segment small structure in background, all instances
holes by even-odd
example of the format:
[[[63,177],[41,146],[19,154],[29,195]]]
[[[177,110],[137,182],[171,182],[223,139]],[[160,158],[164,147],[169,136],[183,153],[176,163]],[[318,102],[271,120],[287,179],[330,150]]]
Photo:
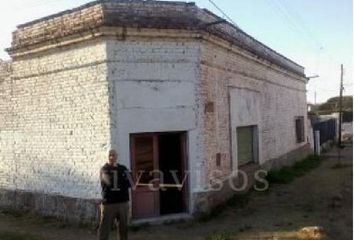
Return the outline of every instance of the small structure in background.
[[[329,99],[324,103],[316,105],[308,104],[309,113],[309,118],[314,132],[314,136],[316,135],[315,131],[319,131],[319,139],[318,143],[314,137],[314,145],[319,144],[321,147],[321,149],[326,149],[334,143],[338,143],[339,134],[341,131],[341,140],[344,142],[352,142],[352,138],[353,134],[352,130],[353,112],[352,106],[353,102],[353,96],[344,96],[342,101],[343,103],[342,126],[339,130],[340,125],[339,122],[339,97],[334,97]],[[321,150],[314,148],[314,151],[317,153]]]
[[[335,143],[337,138],[336,137],[338,134],[338,121],[337,119],[332,117],[332,118],[327,119],[327,118],[323,119],[319,119],[312,125],[315,136],[315,146],[317,146],[314,151],[318,154],[323,149],[329,149],[333,143]],[[318,145],[321,149],[317,149]]]
[[[342,125],[342,140],[344,143],[347,142],[352,142],[353,140],[353,122],[343,122]]]

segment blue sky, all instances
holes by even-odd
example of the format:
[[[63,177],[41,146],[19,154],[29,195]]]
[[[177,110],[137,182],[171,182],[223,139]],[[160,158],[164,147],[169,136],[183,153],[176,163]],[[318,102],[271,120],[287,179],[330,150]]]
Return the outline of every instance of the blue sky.
[[[344,79],[346,95],[352,95],[353,61],[353,11],[352,0],[221,0],[213,0],[217,5],[240,27],[246,32],[275,50],[305,67],[307,76],[319,74],[319,78],[311,79],[307,87],[308,91],[308,102],[314,102],[314,96],[316,91],[317,103],[326,101],[330,97],[339,95],[340,63],[344,64],[345,72]],[[11,32],[15,30],[16,25],[90,2],[89,0],[12,0],[2,4],[0,11],[0,59],[10,59],[3,49],[9,47],[11,42]],[[207,8],[222,17],[222,13],[207,0],[195,0],[196,4],[201,7]]]

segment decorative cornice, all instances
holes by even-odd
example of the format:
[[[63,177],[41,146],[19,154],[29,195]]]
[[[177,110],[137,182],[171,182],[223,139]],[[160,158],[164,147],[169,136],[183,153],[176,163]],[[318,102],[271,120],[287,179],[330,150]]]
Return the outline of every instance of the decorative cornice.
[[[194,3],[182,2],[150,1],[132,0],[102,0],[89,3],[80,7],[43,18],[25,24],[19,25],[13,35],[12,47],[7,50],[13,58],[21,55],[30,53],[40,49],[44,49],[54,45],[63,45],[63,42],[75,42],[106,35],[103,30],[107,27],[126,28],[144,29],[177,30],[190,31],[192,35],[196,33],[206,34],[218,37],[259,57],[300,76],[304,78],[304,68],[268,47],[255,39],[237,27],[219,17],[207,10],[197,7]],[[122,36],[121,32],[117,32],[117,35]]]

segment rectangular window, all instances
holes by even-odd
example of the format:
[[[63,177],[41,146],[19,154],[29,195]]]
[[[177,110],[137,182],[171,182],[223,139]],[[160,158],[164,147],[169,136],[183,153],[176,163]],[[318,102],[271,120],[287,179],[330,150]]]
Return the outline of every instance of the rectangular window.
[[[296,133],[296,139],[297,143],[300,143],[305,141],[304,126],[304,117],[302,116],[298,116],[300,117],[296,117],[295,121]]]
[[[236,129],[237,133],[237,153],[238,165],[241,166],[249,163],[253,163],[256,162],[257,156],[257,131],[257,127],[255,126],[249,126],[245,127],[239,127]]]

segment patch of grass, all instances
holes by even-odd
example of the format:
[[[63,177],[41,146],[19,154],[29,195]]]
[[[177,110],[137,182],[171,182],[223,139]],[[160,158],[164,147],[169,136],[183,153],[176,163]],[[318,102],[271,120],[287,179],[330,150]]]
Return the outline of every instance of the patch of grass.
[[[330,168],[332,169],[338,169],[352,167],[352,165],[348,164],[341,163],[337,163]]]
[[[42,216],[38,214],[34,213],[33,213],[26,215],[26,218],[29,218],[33,223],[37,223],[43,225],[61,224],[61,221],[59,219],[49,216]]]
[[[28,214],[30,212],[26,209],[20,210],[20,209],[4,208],[2,208],[1,211],[1,213],[14,217],[22,217]]]
[[[225,204],[228,207],[236,208],[240,208],[245,207],[248,203],[250,199],[250,196],[252,192],[251,190],[246,193],[242,194],[236,194],[231,197]]]
[[[224,211],[226,207],[226,204],[220,204],[214,207],[208,212],[199,213],[196,217],[196,220],[199,222],[207,222],[215,218],[220,216]]]
[[[174,219],[170,220],[167,220],[163,222],[163,225],[169,225],[184,224],[186,223],[191,220],[188,219]]]
[[[137,232],[142,230],[146,230],[150,228],[152,226],[148,223],[144,223],[142,224],[141,224],[129,226],[129,230],[133,232]]]
[[[197,221],[193,220],[189,220],[187,221],[186,221],[182,223],[179,223],[175,226],[179,229],[183,229],[194,228],[198,223]]]
[[[238,228],[239,232],[244,232],[252,229],[253,227],[250,225],[245,225],[243,227],[242,225],[239,229]]]
[[[245,207],[248,203],[250,199],[250,196],[252,192],[252,190],[249,191],[243,194],[235,194],[225,202],[214,207],[208,212],[199,214],[196,218],[198,222],[207,222],[222,215],[227,208],[230,207],[234,209],[241,208]]]
[[[306,158],[300,161],[295,163],[293,166],[289,167],[285,167],[279,170],[270,171],[267,176],[266,179],[267,179],[269,183],[277,183],[284,184],[289,183],[295,179],[296,178],[304,175],[311,170],[317,167],[321,164],[321,160],[319,156],[313,155],[311,155]]]
[[[0,239],[3,240],[42,240],[42,239],[37,237],[26,234],[22,234],[11,232],[0,232]]]
[[[229,234],[225,233],[215,233],[211,235],[206,237],[205,240],[231,240],[231,238]]]

